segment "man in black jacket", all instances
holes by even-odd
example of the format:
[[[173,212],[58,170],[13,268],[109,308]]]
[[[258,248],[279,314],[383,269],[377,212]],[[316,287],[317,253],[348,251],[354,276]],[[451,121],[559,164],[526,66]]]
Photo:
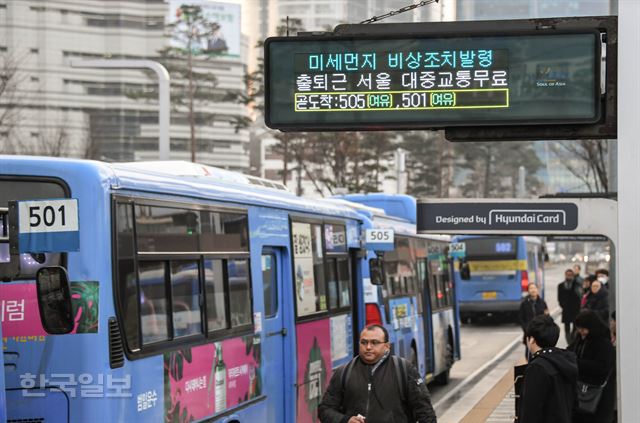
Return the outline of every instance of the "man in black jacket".
[[[551,317],[546,315],[542,315],[534,318],[527,327],[526,334],[527,345],[532,355],[531,359],[525,371],[523,385],[520,400],[518,423],[571,423],[573,407],[575,400],[578,369],[575,353],[554,347],[559,339],[560,330]]]
[[[368,325],[360,334],[359,356],[355,358],[348,364],[338,369],[334,372],[329,385],[318,408],[318,415],[322,423],[437,423],[436,416],[431,404],[429,392],[424,381],[413,366],[401,358],[391,357],[387,330],[381,325]]]
[[[582,287],[575,276],[574,271],[568,268],[565,272],[565,280],[558,285],[558,291],[557,295],[558,301],[562,310],[562,322],[564,323],[565,333],[567,344],[571,344],[572,340],[573,329],[571,327],[576,317],[580,311],[580,303],[582,295]]]

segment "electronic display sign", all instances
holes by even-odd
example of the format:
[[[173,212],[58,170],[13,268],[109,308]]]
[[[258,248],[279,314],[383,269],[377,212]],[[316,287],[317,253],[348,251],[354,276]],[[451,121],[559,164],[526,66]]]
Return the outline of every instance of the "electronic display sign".
[[[483,36],[395,37],[369,36],[275,37],[265,41],[266,73],[266,122],[269,127],[284,130],[412,129],[452,126],[589,123],[598,121],[600,114],[600,34],[593,29],[580,32],[544,32]]]

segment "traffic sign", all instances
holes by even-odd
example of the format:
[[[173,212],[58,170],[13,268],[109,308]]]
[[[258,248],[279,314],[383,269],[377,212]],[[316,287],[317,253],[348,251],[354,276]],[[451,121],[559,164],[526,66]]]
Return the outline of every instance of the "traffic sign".
[[[79,251],[79,230],[78,203],[77,199],[46,199],[48,200],[18,201],[18,225],[19,247],[20,253],[57,252],[72,251]]]
[[[394,229],[366,229],[365,234],[365,248],[370,250],[379,251],[392,251],[394,248]]]
[[[484,125],[496,125],[592,123],[600,119],[600,76],[601,48],[600,33],[593,28],[579,31],[537,30],[506,32],[494,31],[460,35],[414,34],[388,34],[309,37],[269,37],[265,43],[266,71],[266,101],[265,120],[269,127],[284,130],[408,129]]]
[[[457,242],[455,243],[450,243],[449,248],[449,257],[452,258],[464,258],[466,255],[466,244],[463,242]]]
[[[576,228],[578,223],[578,210],[575,204],[567,203],[520,203],[515,201],[509,202],[488,202],[476,203],[458,202],[418,204],[418,230],[431,230],[445,232],[451,230],[539,230],[553,231],[558,230],[568,231]]]

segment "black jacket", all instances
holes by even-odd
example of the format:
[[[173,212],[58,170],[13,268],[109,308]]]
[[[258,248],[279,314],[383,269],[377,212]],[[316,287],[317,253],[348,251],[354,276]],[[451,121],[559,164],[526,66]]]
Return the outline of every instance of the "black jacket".
[[[564,281],[558,285],[558,296],[557,294],[558,301],[562,309],[562,323],[573,323],[580,310],[580,305],[582,294],[582,286],[574,278],[567,287]]]
[[[589,293],[586,300],[585,308],[591,310],[595,312],[600,316],[604,323],[608,325],[609,319],[609,291],[605,288],[601,288],[597,294]]]
[[[616,395],[615,360],[615,350],[608,336],[592,337],[588,335],[585,339],[578,337],[568,348],[576,353],[578,366],[578,380],[592,384],[603,384],[608,375],[609,377],[599,404],[595,414],[591,415],[576,413],[573,421],[577,423],[609,423],[613,420]]]
[[[525,371],[520,403],[518,423],[570,423],[572,418],[572,411],[575,400],[578,369],[575,353],[554,347],[540,350],[533,355]]]
[[[526,331],[526,328],[529,323],[535,316],[542,315],[547,308],[546,302],[539,296],[534,302],[529,295],[521,302],[519,313],[519,322],[523,330]]]
[[[350,417],[360,414],[366,417],[366,423],[436,423],[436,416],[431,404],[429,392],[424,381],[413,366],[407,363],[405,402],[403,402],[394,364],[389,355],[380,365],[371,377],[371,367],[357,358],[343,387],[342,373],[346,366],[340,367],[334,372],[328,387],[318,408],[318,415],[321,423],[347,423]],[[371,392],[368,391],[368,383],[371,383]],[[409,413],[413,413],[414,418],[409,417]]]

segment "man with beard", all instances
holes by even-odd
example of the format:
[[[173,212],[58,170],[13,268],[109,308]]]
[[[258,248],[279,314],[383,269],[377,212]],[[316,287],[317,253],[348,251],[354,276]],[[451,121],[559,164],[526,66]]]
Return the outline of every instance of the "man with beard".
[[[364,328],[360,335],[359,355],[349,363],[334,372],[327,390],[318,409],[318,415],[322,423],[436,423],[436,416],[431,403],[429,393],[425,383],[416,369],[405,360],[391,355],[387,330],[383,326],[374,324]]]

